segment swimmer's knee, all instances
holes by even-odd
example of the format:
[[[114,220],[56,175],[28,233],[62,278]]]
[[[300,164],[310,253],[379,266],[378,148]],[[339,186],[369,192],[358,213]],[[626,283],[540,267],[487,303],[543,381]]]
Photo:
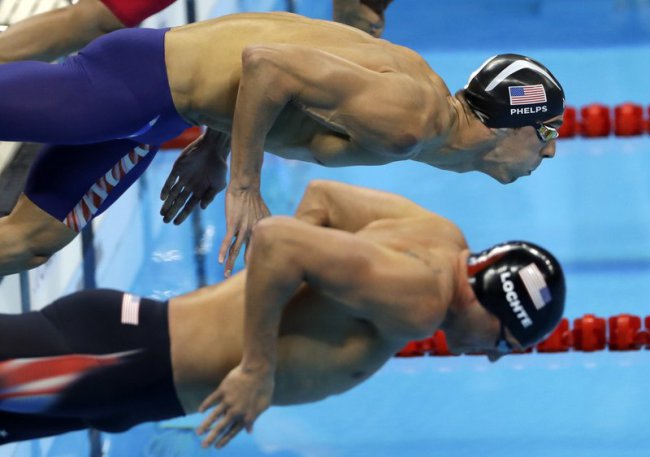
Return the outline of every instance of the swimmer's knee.
[[[0,276],[8,275],[35,268],[47,262],[54,252],[39,253],[38,248],[34,251],[31,242],[23,237],[18,237],[14,238],[10,237],[5,238],[4,234],[0,229],[0,237],[3,241],[0,241]]]
[[[56,253],[68,244],[74,238],[70,238],[66,232],[63,236],[56,236],[56,234],[52,234],[53,236],[45,239],[41,237],[25,240],[24,245],[27,261],[27,268],[30,269],[35,268],[45,263]]]
[[[75,238],[76,234],[54,218],[43,223],[36,219],[25,221],[15,213],[0,219],[0,276],[38,267],[48,261],[51,256]]]

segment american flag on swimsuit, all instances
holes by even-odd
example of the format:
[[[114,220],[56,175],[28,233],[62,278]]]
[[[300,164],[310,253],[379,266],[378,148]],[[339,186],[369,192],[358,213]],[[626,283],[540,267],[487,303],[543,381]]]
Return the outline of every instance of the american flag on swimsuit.
[[[79,202],[65,218],[63,222],[66,226],[79,233],[94,216],[97,212],[110,193],[127,173],[133,169],[138,162],[150,152],[151,148],[147,145],[140,145],[126,155],[118,162],[103,176],[98,179],[85,194]]]
[[[544,87],[540,84],[535,85],[517,86],[509,86],[510,105],[523,105],[545,103],[547,99]]]

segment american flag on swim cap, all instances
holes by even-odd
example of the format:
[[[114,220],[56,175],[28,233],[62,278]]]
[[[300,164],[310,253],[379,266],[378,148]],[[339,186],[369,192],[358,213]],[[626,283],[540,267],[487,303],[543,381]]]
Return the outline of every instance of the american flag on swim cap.
[[[542,309],[545,305],[551,301],[551,294],[543,275],[535,263],[531,263],[531,264],[521,269],[518,273],[536,309],[538,310]]]
[[[546,92],[542,84],[535,84],[537,85],[515,86],[509,86],[510,105],[523,105],[545,103],[547,102]]]

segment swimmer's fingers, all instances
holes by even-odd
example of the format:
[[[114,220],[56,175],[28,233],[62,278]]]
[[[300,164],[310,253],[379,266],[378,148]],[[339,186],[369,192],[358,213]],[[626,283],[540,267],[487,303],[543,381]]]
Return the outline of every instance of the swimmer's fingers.
[[[224,269],[226,276],[230,276],[234,267],[235,262],[238,256],[245,239],[242,235],[242,231],[240,230],[230,248],[228,254]]]
[[[244,422],[238,421],[236,422],[231,422],[228,427],[224,428],[223,432],[217,438],[216,448],[222,448],[232,440],[244,427]]]
[[[253,228],[259,219],[269,216],[270,212],[260,195],[259,190],[239,189],[232,189],[232,183],[226,194],[226,209],[227,233],[221,248],[219,261],[222,262],[227,257],[225,272],[227,277],[232,270],[236,259],[243,245],[247,244]]]
[[[161,208],[160,213],[163,217],[164,222],[167,223],[171,221],[176,213],[170,213],[172,208],[177,200],[184,189],[184,185],[178,180],[167,193],[167,197],[164,202]]]
[[[198,198],[192,195],[187,202],[181,211],[174,220],[174,224],[177,225],[181,224],[192,212],[195,209],[199,202]]]
[[[192,194],[191,190],[189,188],[185,187],[176,198],[171,206],[165,216],[165,221],[167,222],[175,217],[181,209],[186,203]]]
[[[239,231],[240,221],[240,217],[238,209],[238,202],[234,201],[231,192],[227,190],[226,197],[226,233],[220,247],[218,261],[223,264],[227,257],[229,258],[229,253],[233,244],[234,239],[237,235]],[[227,278],[232,270],[232,263],[229,270],[227,265],[223,273]]]
[[[211,407],[221,403],[223,399],[223,392],[219,389],[214,390],[208,397],[206,397],[197,410],[202,413]]]
[[[196,432],[198,435],[202,435],[207,432],[214,422],[215,422],[225,413],[227,408],[225,404],[219,403],[209,415],[202,421],[201,425],[197,428]],[[199,409],[200,413],[206,410],[201,408]],[[206,400],[203,404],[204,404],[208,401]]]
[[[163,200],[167,200],[170,192],[173,187],[178,179],[179,177],[177,172],[176,174],[174,169],[172,171],[165,182],[161,190],[160,199]]]
[[[202,446],[205,448],[214,444],[218,447],[223,447],[231,439],[244,427],[240,415],[235,415],[229,412],[226,412],[217,424],[207,435],[202,442]]]
[[[223,188],[219,189],[220,188],[211,188],[202,196],[200,201],[201,207],[202,209],[206,209],[211,202],[213,201],[216,196]]]
[[[244,258],[245,263],[247,266],[250,260],[250,254],[251,250],[249,249],[250,247],[250,242],[247,242],[245,247]]]
[[[219,263],[223,263],[228,255],[230,250],[233,243],[233,239],[236,235],[236,230],[232,226],[228,225],[226,234],[223,240],[219,251],[219,255],[218,259]],[[230,272],[226,267],[224,271],[227,277],[232,269],[231,267]]]

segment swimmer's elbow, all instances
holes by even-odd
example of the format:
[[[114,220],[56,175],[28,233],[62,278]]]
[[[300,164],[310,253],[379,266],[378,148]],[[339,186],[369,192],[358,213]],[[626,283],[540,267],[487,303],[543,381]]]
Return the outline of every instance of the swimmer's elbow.
[[[257,89],[258,92],[262,94],[266,103],[271,103],[272,105],[281,106],[287,103],[295,92],[295,85],[292,78],[288,78],[282,66],[282,53],[276,47],[265,45],[249,45],[242,50],[242,78],[240,84],[248,85],[249,88]]]
[[[278,50],[269,45],[254,44],[256,45],[249,45],[244,48],[242,52],[242,67],[245,71],[258,72],[256,71],[268,70],[276,64],[278,57]]]

